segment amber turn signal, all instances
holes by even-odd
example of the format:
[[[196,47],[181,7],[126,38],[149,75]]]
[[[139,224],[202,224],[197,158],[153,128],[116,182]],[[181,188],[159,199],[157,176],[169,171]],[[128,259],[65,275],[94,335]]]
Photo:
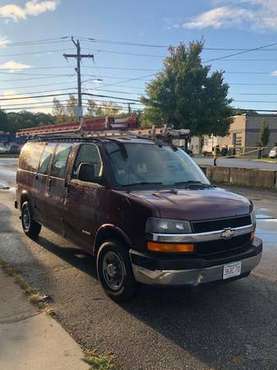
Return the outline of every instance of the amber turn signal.
[[[195,251],[195,247],[194,244],[185,244],[165,243],[161,243],[150,241],[147,244],[148,250],[155,252],[170,253],[191,253]]]

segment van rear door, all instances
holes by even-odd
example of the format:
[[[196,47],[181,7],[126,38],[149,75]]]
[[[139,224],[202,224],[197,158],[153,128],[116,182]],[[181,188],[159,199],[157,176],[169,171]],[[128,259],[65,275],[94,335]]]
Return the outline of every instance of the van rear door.
[[[47,193],[48,179],[48,175],[52,158],[54,154],[56,143],[44,143],[44,149],[41,156],[39,165],[37,173],[35,177],[34,183],[35,195],[35,209],[36,219],[41,223],[47,226],[48,217],[45,211],[47,209],[48,191]]]
[[[46,225],[53,230],[62,235],[64,234],[63,219],[64,210],[64,206],[66,187],[65,185],[66,183],[65,179],[66,175],[68,158],[73,144],[67,143],[61,143],[57,144],[54,156],[52,162],[49,176],[48,176],[46,193],[45,208],[42,213],[47,216]]]

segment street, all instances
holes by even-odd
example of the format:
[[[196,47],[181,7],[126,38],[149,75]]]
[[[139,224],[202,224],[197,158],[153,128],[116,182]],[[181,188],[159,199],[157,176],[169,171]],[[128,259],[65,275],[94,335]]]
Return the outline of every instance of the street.
[[[222,157],[217,159],[217,166],[227,167],[231,167],[261,169],[266,170],[277,171],[277,162],[267,162],[256,160],[251,160],[235,158],[226,158]],[[214,161],[212,157],[208,158],[200,158],[194,157],[196,158],[192,158],[200,165],[213,165]]]
[[[31,286],[51,297],[51,306],[56,313],[56,318],[81,346],[107,353],[113,353],[119,369],[228,369],[277,369],[277,361],[277,211],[276,192],[234,188],[232,190],[248,196],[254,201],[257,211],[257,235],[264,240],[264,253],[261,263],[249,278],[226,284],[204,286],[192,289],[176,288],[167,289],[147,287],[142,287],[138,295],[132,302],[118,305],[106,297],[97,281],[94,259],[76,248],[76,246],[44,228],[38,241],[33,241],[24,236],[21,228],[18,211],[14,209],[16,159],[0,159],[0,234],[0,258],[14,266],[23,276]],[[277,170],[277,165],[269,164]],[[2,189],[8,185],[11,189]]]

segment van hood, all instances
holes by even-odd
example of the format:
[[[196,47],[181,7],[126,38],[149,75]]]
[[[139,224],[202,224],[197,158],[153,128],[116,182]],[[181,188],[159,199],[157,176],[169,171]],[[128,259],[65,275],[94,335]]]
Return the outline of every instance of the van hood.
[[[135,201],[144,203],[153,209],[153,216],[172,219],[186,219],[192,221],[213,219],[233,217],[248,214],[250,211],[251,205],[249,200],[244,197],[225,190],[220,188],[207,188],[209,189],[198,190],[187,189],[161,190],[154,191],[152,190],[145,190],[133,191],[128,194],[129,199]]]

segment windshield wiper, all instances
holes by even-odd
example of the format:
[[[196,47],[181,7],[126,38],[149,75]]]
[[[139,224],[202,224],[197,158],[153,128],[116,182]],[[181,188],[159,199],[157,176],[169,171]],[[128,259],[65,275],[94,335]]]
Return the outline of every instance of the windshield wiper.
[[[135,182],[137,183],[133,183],[121,185],[123,187],[133,186],[146,185],[163,185],[163,183],[159,182]]]
[[[192,180],[188,181],[184,181],[176,182],[175,181],[174,186],[183,185],[186,187],[197,186],[208,188],[213,187],[212,185],[203,183],[200,181],[195,181]]]

